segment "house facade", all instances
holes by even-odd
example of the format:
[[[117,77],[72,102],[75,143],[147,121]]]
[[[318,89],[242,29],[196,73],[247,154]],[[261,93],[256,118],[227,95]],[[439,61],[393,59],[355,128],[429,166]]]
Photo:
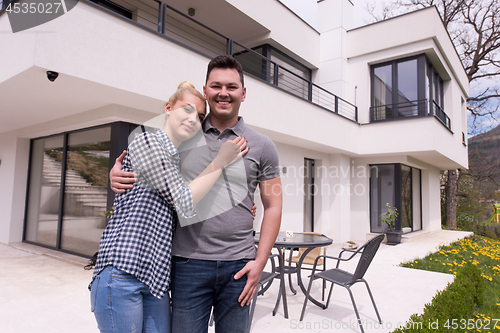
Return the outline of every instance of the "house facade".
[[[105,213],[112,205],[113,195],[108,186],[107,174],[115,159],[127,145],[130,133],[161,113],[162,106],[181,81],[189,80],[201,91],[209,58],[222,54],[231,53],[243,64],[248,97],[239,110],[247,125],[269,136],[278,148],[283,189],[283,207],[282,230],[322,232],[338,242],[363,241],[371,234],[387,230],[379,218],[391,205],[401,212],[395,227],[409,235],[435,232],[441,228],[440,191],[440,170],[467,168],[466,105],[468,82],[464,69],[436,9],[432,7],[366,26],[353,28],[353,4],[347,0],[324,0],[318,2],[318,28],[310,26],[277,0],[173,0],[166,3],[156,0],[124,1],[118,0],[80,0],[74,8],[56,19],[24,31],[12,33],[5,0],[0,18],[0,106],[2,118],[0,125],[0,209],[0,243],[24,241],[87,256],[97,251],[99,238],[106,224]],[[259,203],[254,228],[259,230],[262,211]]]

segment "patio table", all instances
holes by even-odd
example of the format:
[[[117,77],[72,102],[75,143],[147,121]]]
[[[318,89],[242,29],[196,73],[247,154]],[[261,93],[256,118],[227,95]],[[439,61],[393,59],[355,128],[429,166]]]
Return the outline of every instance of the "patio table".
[[[280,272],[281,276],[279,280],[284,281],[285,270],[284,255],[283,248],[306,248],[299,260],[296,267],[297,278],[298,284],[304,295],[306,295],[307,291],[303,283],[301,275],[301,266],[308,253],[317,247],[324,247],[332,244],[333,240],[324,235],[315,235],[311,234],[294,232],[291,237],[286,237],[284,231],[280,231],[274,246],[279,252]],[[315,304],[320,307],[324,307],[321,303],[309,295],[309,299]],[[260,233],[256,233],[254,237],[255,244],[259,244]],[[282,288],[280,289],[277,303],[273,312],[274,314],[278,306]],[[284,299],[285,318],[288,318],[288,310]]]

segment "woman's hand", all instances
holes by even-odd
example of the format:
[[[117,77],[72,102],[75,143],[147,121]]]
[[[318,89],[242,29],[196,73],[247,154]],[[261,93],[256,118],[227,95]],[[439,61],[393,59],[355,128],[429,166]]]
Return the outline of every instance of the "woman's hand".
[[[246,147],[247,142],[243,137],[238,137],[232,140],[229,140],[222,145],[216,157],[213,162],[215,169],[223,168],[228,165],[233,163],[239,159],[248,152],[249,148],[250,147]]]

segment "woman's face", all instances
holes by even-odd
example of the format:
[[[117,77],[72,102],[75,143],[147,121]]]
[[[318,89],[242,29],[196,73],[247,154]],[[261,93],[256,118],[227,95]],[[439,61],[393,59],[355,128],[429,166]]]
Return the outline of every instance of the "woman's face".
[[[168,116],[164,130],[171,140],[174,146],[178,147],[183,142],[193,137],[201,128],[201,122],[204,118],[206,114],[206,109],[205,104],[200,98],[189,93],[185,93],[174,105],[166,104],[165,111]]]

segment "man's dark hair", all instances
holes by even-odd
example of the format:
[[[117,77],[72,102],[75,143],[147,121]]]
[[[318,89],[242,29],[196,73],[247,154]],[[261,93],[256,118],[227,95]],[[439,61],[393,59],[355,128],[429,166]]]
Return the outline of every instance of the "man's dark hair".
[[[242,85],[243,88],[244,86],[243,66],[232,56],[228,55],[221,55],[214,58],[210,61],[208,65],[206,79],[206,83],[208,82],[208,78],[212,70],[216,68],[227,69],[233,69],[237,70],[238,74],[239,74]]]

